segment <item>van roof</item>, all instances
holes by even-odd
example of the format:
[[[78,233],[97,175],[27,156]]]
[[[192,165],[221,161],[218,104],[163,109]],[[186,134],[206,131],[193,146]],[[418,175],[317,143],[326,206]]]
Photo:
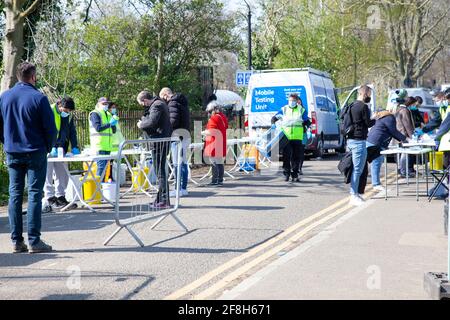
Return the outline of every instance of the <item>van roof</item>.
[[[285,72],[308,72],[313,74],[331,79],[331,77],[329,73],[311,68],[293,68],[291,69],[281,69],[261,70],[255,70],[254,73],[266,73]]]

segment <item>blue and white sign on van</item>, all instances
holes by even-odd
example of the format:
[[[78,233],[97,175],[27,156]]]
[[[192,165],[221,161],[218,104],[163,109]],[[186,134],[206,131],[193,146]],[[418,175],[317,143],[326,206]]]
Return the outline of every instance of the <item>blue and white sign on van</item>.
[[[238,71],[236,74],[236,85],[240,87],[243,87],[248,86],[251,76],[254,73],[251,71]]]
[[[306,109],[308,109],[308,105],[306,88],[303,86],[285,86],[281,87],[270,87],[254,88],[252,95],[251,112],[262,113],[267,113],[278,112],[282,107],[288,105],[289,94],[295,93],[299,95]]]

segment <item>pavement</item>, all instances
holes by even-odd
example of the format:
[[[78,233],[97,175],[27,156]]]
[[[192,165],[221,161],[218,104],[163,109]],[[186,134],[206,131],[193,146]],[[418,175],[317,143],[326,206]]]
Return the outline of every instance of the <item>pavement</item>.
[[[222,295],[219,299],[228,300],[238,299],[243,300],[307,300],[350,299],[417,300],[430,299],[424,289],[423,281],[425,272],[447,272],[447,238],[444,234],[443,219],[443,201],[436,201],[430,204],[423,200],[418,203],[412,201],[413,193],[409,196],[385,201],[382,194],[369,201],[362,207],[354,209],[314,237],[272,263]]]
[[[53,245],[56,251],[48,254],[11,254],[6,208],[0,209],[0,299],[163,299],[257,299],[398,298],[426,298],[422,288],[423,271],[446,271],[446,242],[442,228],[442,201],[429,204],[423,197],[418,204],[406,188],[401,198],[385,200],[382,196],[368,202],[366,207],[354,211],[348,205],[348,187],[337,170],[337,157],[330,156],[321,161],[306,161],[304,169],[305,175],[299,184],[285,183],[280,175],[238,175],[236,180],[226,180],[224,188],[190,187],[190,197],[183,198],[178,214],[190,231],[186,233],[169,217],[155,230],[150,230],[152,222],[146,222],[132,227],[146,245],[141,249],[126,231],[121,232],[106,248],[102,243],[116,228],[111,211],[100,212],[95,214],[78,210],[63,214],[55,213],[43,216],[43,239]],[[379,290],[368,290],[366,284],[369,278],[367,271],[380,271],[381,283]]]

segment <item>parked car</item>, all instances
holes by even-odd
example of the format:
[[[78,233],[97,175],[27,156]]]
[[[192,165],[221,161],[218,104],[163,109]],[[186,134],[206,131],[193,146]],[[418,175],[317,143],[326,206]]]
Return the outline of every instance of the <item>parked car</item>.
[[[422,114],[424,118],[425,123],[427,123],[436,116],[438,115],[438,108],[435,104],[433,100],[433,96],[431,94],[430,89],[424,88],[404,88],[408,92],[408,96],[412,96],[414,97],[419,96],[423,99],[423,104],[419,110]],[[390,109],[396,104],[395,100],[396,96],[397,96],[395,92],[400,89],[395,89],[390,91],[387,103],[387,108]]]

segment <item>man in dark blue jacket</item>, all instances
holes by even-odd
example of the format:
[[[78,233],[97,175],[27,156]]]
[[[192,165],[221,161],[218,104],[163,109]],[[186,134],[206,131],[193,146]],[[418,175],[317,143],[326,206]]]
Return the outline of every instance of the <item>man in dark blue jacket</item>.
[[[13,252],[17,253],[28,252],[28,248],[23,241],[22,204],[24,195],[25,177],[27,177],[28,187],[28,239],[30,247],[30,253],[51,252],[52,248],[40,239],[43,188],[45,183],[47,164],[47,155],[55,143],[57,130],[55,124],[54,116],[47,98],[36,89],[36,67],[28,62],[24,62],[17,67],[17,77],[19,81],[13,88],[3,93],[0,97],[0,139],[4,146],[7,156],[7,162],[9,174],[9,202],[8,209],[11,232],[11,237],[13,244]]]

